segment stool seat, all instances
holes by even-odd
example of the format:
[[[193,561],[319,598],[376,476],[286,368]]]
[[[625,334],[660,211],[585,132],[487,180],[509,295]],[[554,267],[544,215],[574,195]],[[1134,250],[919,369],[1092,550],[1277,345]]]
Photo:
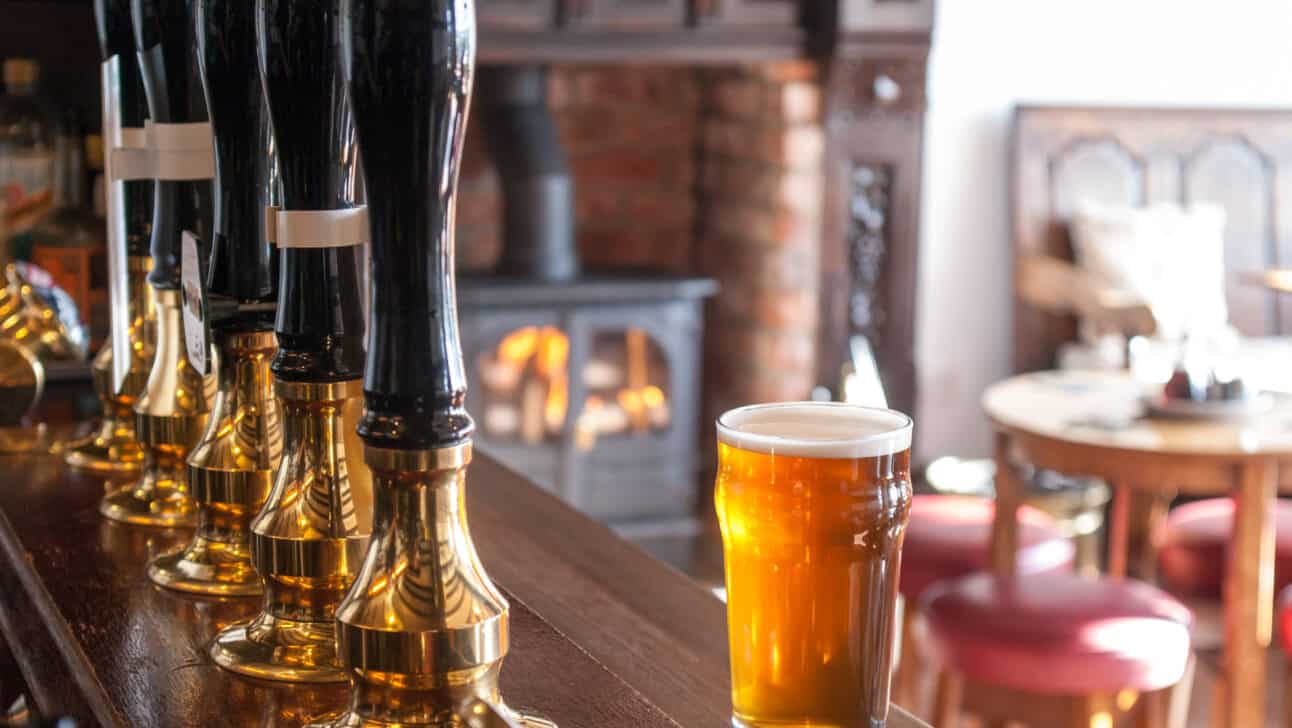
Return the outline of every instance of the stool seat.
[[[1285,654],[1292,657],[1292,586],[1287,586],[1279,594],[1277,600],[1277,617],[1280,640]]]
[[[944,666],[972,680],[1038,694],[1063,695],[1095,694],[1126,689],[1148,691],[1171,687],[1183,677],[1190,657],[1190,610],[1168,594],[1148,584],[1129,580],[1087,579],[1060,572],[1006,577],[980,572],[932,586],[921,600],[929,631],[925,649]]]
[[[928,586],[940,580],[962,576],[990,568],[990,536],[995,510],[995,501],[973,496],[943,495],[915,495],[902,551],[902,562],[899,589],[908,600],[918,599]],[[1027,574],[1071,570],[1075,552],[1073,542],[1061,533],[1050,516],[1032,507],[1022,506],[1019,510],[1019,530],[1018,573]]]
[[[1159,572],[1164,583],[1174,592],[1194,596],[1220,596],[1228,563],[1228,549],[1231,539],[1234,510],[1234,500],[1228,497],[1207,499],[1188,503],[1171,510],[1157,535]],[[1276,591],[1292,583],[1292,501],[1279,499],[1275,509],[1274,518],[1276,535],[1275,582]]]

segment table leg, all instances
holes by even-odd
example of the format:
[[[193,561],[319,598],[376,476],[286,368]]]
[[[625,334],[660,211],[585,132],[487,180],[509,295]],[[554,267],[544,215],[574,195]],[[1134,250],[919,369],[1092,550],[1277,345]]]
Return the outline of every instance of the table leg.
[[[999,431],[995,433],[995,463],[996,467],[995,482],[995,514],[992,531],[992,566],[996,573],[1003,575],[1013,575],[1017,564],[1018,539],[1017,511],[1023,499],[1023,483],[1013,468],[1009,456],[1010,439],[1007,433]]]
[[[1266,664],[1272,629],[1274,534],[1272,517],[1277,488],[1277,468],[1273,461],[1254,459],[1242,466],[1239,476],[1228,577],[1225,587],[1225,636],[1224,659],[1225,686],[1218,725],[1239,728],[1262,725],[1264,720]]]
[[[1130,517],[1133,493],[1131,488],[1118,487],[1116,483],[1109,482],[1109,487],[1113,489],[1112,502],[1107,529],[1107,559],[1106,572],[1109,577],[1120,579],[1126,576],[1129,546]]]

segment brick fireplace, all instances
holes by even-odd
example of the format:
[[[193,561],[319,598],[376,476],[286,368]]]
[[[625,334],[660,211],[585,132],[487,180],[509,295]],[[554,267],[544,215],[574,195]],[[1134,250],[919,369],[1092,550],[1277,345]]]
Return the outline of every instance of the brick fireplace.
[[[578,254],[584,267],[595,269],[644,269],[717,279],[720,289],[705,310],[705,344],[701,381],[701,449],[710,438],[708,423],[725,408],[753,401],[805,398],[816,383],[824,134],[821,123],[822,98],[817,65],[803,60],[726,68],[646,66],[555,66],[548,74],[548,98],[574,181]],[[486,148],[487,140],[475,124],[468,136],[461,183],[458,254],[463,271],[489,270],[502,250],[500,180]]]

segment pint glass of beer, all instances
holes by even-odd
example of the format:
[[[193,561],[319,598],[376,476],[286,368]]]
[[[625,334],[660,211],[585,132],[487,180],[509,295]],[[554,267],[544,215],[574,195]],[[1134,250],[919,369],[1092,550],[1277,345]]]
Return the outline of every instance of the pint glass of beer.
[[[719,457],[715,502],[723,537],[734,712],[732,725],[741,728],[883,728],[887,716],[900,553],[912,497],[909,469],[912,420],[896,411],[830,403],[806,402],[747,406],[727,412],[717,421]]]

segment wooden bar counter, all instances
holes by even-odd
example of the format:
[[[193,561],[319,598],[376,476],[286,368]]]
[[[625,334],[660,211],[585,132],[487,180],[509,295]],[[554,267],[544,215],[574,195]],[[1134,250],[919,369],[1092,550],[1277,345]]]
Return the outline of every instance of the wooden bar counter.
[[[206,655],[209,641],[223,625],[255,614],[260,600],[200,601],[152,586],[143,570],[149,557],[185,542],[188,533],[121,526],[101,518],[97,510],[104,479],[72,472],[55,456],[0,457],[0,627],[30,689],[29,697],[42,715],[72,715],[80,726],[294,726],[344,705],[347,686],[293,686],[247,681],[217,668]],[[503,692],[510,705],[540,712],[564,728],[729,727],[730,699],[724,606],[712,594],[478,452],[466,487],[471,530],[486,567],[511,601],[511,649],[503,670]],[[888,724],[893,728],[916,728],[922,724],[895,708]]]

